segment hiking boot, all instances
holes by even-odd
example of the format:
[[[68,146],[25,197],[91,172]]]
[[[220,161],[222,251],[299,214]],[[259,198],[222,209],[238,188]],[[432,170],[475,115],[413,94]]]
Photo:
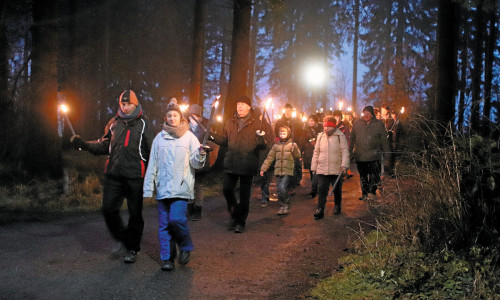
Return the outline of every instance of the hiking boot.
[[[173,259],[168,259],[170,260],[164,260],[161,269],[163,271],[170,271],[174,270],[175,266],[175,263]]]
[[[324,211],[321,209],[317,209],[313,215],[315,220],[322,219],[324,216]]]
[[[236,221],[234,220],[230,220],[229,224],[227,225],[227,229],[228,231],[232,231],[235,230],[236,225]]]
[[[123,243],[121,242],[117,242],[117,243],[113,248],[110,255],[111,258],[118,258],[123,257],[126,251],[126,249]]]
[[[334,210],[334,214],[340,214],[341,212],[341,206],[339,205],[335,205]]]
[[[234,231],[236,233],[241,233],[245,232],[246,229],[245,226],[241,225],[236,225]]]
[[[190,251],[182,251],[181,249],[178,261],[180,265],[185,265],[189,262],[190,258]]]
[[[316,192],[312,191],[308,194],[312,197],[310,198],[315,198],[316,196]]]
[[[283,215],[284,213],[284,206],[281,206],[278,211],[277,214],[278,215]]]
[[[127,263],[135,263],[137,259],[137,252],[133,250],[128,250],[127,253],[124,258],[124,262]]]

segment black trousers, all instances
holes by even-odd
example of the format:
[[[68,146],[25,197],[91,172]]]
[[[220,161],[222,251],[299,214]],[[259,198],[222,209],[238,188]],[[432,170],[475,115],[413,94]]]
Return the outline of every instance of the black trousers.
[[[123,243],[128,250],[139,251],[144,227],[144,221],[142,216],[143,200],[143,179],[114,178],[106,177],[104,184],[102,210],[107,227],[114,239]],[[126,197],[129,216],[128,224],[125,228],[120,213],[120,209]]]
[[[334,198],[335,206],[341,206],[342,198],[342,185],[343,181],[342,179],[342,175],[329,175],[316,174],[318,181],[318,191],[319,189],[318,198],[318,204],[317,208],[324,211],[328,194],[329,187],[334,184],[338,177],[340,176],[339,182],[337,184],[334,190]]]
[[[227,204],[227,208],[232,220],[236,225],[240,225],[245,226],[249,211],[249,205],[250,201],[253,176],[249,175],[237,175],[229,173],[224,173],[223,191]],[[238,202],[235,195],[236,186],[239,178],[240,182],[240,195]]]
[[[380,174],[381,176],[381,165],[380,161],[369,161],[365,162],[357,161],[357,168],[360,175],[360,180],[361,184],[362,194],[364,196],[368,195],[368,193],[376,194],[377,188],[381,181]]]

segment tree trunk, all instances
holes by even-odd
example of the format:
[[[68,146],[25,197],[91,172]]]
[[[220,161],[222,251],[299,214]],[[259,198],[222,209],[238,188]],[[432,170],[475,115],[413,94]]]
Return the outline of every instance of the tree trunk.
[[[0,108],[0,120],[9,124],[9,121],[12,115],[12,103],[8,93],[9,69],[9,47],[6,34],[6,26],[3,21],[0,25]],[[1,126],[0,131],[0,140],[3,141],[2,150],[0,150],[0,161],[8,160],[10,157],[9,153],[13,150],[12,140],[8,136],[8,132],[13,130],[10,126]]]
[[[459,94],[458,113],[457,127],[460,132],[463,130],[464,126],[465,104],[465,98],[467,94],[467,83],[468,61],[469,35],[469,25],[467,21],[467,15],[462,8],[462,13],[461,22],[463,25],[463,35],[461,45],[461,51],[460,58],[461,66],[460,77],[460,81],[458,90]]]
[[[24,141],[24,161],[29,172],[35,175],[47,175],[58,178],[62,176],[62,162],[61,145],[57,133],[57,76],[56,72],[57,46],[57,2],[50,0],[35,0],[33,4],[33,22],[32,33],[33,39],[31,77],[31,101],[28,112],[29,116],[28,123],[29,133]]]
[[[255,92],[254,90],[255,82],[255,70],[256,52],[257,36],[259,25],[258,19],[259,17],[259,12],[257,8],[259,3],[260,2],[256,1],[254,7],[252,18],[252,23],[250,41],[249,69],[248,86],[248,92],[252,99]]]
[[[493,5],[491,9],[488,14],[489,16],[488,20],[489,24],[489,34],[488,38],[486,42],[485,65],[485,93],[484,97],[485,101],[484,106],[484,120],[482,128],[483,128],[483,136],[488,136],[491,132],[491,105],[492,97],[493,75],[494,54],[495,50],[495,44],[497,35],[497,31],[496,22],[497,21],[496,12],[495,1],[492,1]]]
[[[233,21],[232,43],[230,69],[230,74],[227,98],[225,102],[224,116],[224,120],[228,120],[234,112],[236,107],[236,99],[240,96],[248,96],[248,87],[249,55],[250,24],[251,16],[251,1],[247,0],[234,0]]]
[[[194,27],[194,46],[192,62],[191,87],[189,100],[191,104],[198,104],[203,107],[204,101],[203,82],[204,84],[204,64],[205,42],[205,28],[207,12],[207,0],[195,0]]]
[[[358,61],[358,55],[359,33],[359,16],[360,0],[355,0],[354,11],[354,22],[355,20],[354,29],[354,38],[353,45],[354,43],[353,54],[353,63],[352,96],[352,111],[357,112],[357,83]]]
[[[473,63],[471,85],[472,94],[471,105],[471,129],[474,131],[480,131],[480,116],[481,94],[481,77],[483,70],[483,55],[484,49],[483,47],[485,26],[484,15],[482,7],[483,5],[483,0],[480,0],[476,8],[474,23],[475,32],[474,30]]]
[[[437,36],[437,75],[436,90],[433,108],[433,112],[436,120],[446,124],[454,119],[454,100],[456,93],[456,58],[457,48],[456,50],[457,30],[458,26],[456,12],[457,7],[455,1],[451,0],[440,0],[439,4]]]

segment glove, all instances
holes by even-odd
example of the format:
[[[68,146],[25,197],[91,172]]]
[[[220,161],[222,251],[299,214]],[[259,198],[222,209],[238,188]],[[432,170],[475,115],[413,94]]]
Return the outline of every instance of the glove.
[[[199,150],[199,154],[202,158],[203,157],[207,155],[207,149],[206,149],[202,146],[200,146]]]
[[[73,135],[70,139],[71,144],[73,145],[74,149],[79,150],[88,150],[88,146],[86,142],[82,140],[80,136],[78,135]]]

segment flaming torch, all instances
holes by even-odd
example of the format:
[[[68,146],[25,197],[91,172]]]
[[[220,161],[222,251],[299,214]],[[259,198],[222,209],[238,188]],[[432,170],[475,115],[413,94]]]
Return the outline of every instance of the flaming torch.
[[[222,95],[218,95],[212,105],[210,114],[210,118],[209,118],[205,134],[202,145],[202,147],[206,149],[207,151],[207,153],[210,149],[211,151],[210,146],[207,145],[208,137],[210,133],[210,129],[214,120],[214,117],[215,111],[219,103],[219,100],[221,96]]]
[[[339,105],[339,109],[341,112],[343,107],[343,103],[341,100],[338,105]]]
[[[271,104],[272,100],[271,96],[270,98],[267,99],[264,105],[263,113],[262,114],[261,124],[260,131],[259,129],[256,133],[260,136],[266,135],[265,134],[264,130],[263,132],[263,127],[265,119],[267,113],[267,109],[270,104]]]
[[[295,110],[294,109],[292,113],[291,126],[291,130],[292,142],[294,139],[294,121],[297,114]]]
[[[72,125],[72,123],[71,123],[67,113],[68,113],[69,109],[65,104],[61,104],[59,107],[60,111],[63,113],[64,117],[65,118],[67,122],[71,132],[73,136],[76,135],[76,134]]]
[[[402,106],[400,113],[403,114],[405,112],[405,108],[403,107]]]

